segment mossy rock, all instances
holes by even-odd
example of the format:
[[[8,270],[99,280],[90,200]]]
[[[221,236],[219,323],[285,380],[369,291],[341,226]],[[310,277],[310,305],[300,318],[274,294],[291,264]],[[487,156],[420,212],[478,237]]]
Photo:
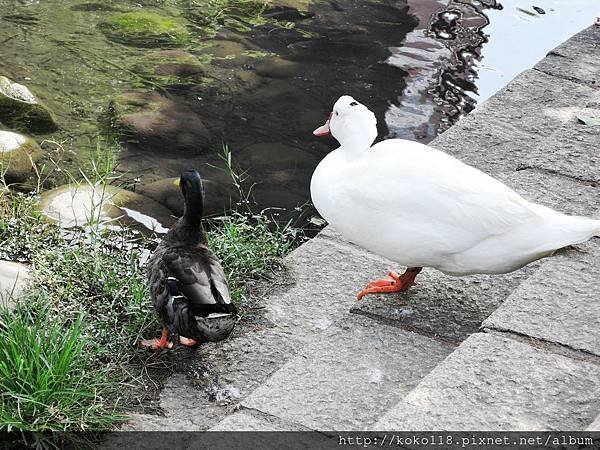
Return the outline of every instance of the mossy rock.
[[[161,152],[167,150],[176,151],[189,150],[197,151],[198,149],[209,148],[211,137],[210,133],[199,116],[190,108],[181,102],[177,102],[153,92],[140,93],[133,92],[122,94],[114,98],[109,105],[109,110],[112,115],[113,126],[119,130],[123,140],[141,144],[149,150],[155,149]]]
[[[175,17],[165,16],[156,12],[145,10],[134,11],[114,14],[110,16],[106,22],[102,22],[99,26],[110,40],[132,46],[143,47],[182,46],[190,42],[191,36],[187,28],[187,23],[183,18]]]
[[[82,185],[65,185],[43,193],[40,198],[40,210],[47,218],[65,228],[78,227],[86,227],[94,223],[99,223],[103,226],[113,225],[117,221],[129,226],[142,226],[149,230],[164,233],[174,222],[170,211],[156,202],[139,194],[113,186],[81,184]]]
[[[164,85],[173,85],[195,83],[207,83],[210,81],[205,78],[207,68],[193,55],[184,51],[178,50],[165,50],[148,53],[144,55],[133,62],[131,69],[134,72],[154,83]]]
[[[0,76],[0,121],[9,127],[15,129],[37,133],[49,133],[57,130],[58,126],[55,118],[51,111],[36,98],[26,86],[16,83],[4,76]]]
[[[3,173],[5,180],[11,183],[23,181],[31,175],[33,171],[33,163],[37,162],[42,155],[42,151],[36,141],[29,137],[17,133],[6,131],[0,131],[0,173]]]

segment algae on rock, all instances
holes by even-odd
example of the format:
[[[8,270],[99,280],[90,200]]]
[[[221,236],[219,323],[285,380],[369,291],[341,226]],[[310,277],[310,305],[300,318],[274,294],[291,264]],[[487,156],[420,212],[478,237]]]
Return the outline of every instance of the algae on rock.
[[[131,66],[131,70],[145,80],[148,80],[151,84],[168,85],[173,85],[195,83],[210,84],[210,78],[205,78],[206,67],[196,56],[181,50],[163,50],[146,54],[136,59]]]
[[[114,14],[110,16],[106,22],[102,22],[99,26],[109,39],[123,44],[140,47],[181,46],[190,42],[191,36],[187,28],[187,24],[185,20],[179,17],[172,17],[163,15],[156,12],[145,10],[134,11]]]
[[[36,133],[46,133],[55,131],[59,128],[53,114],[47,107],[40,103],[36,96],[25,86],[14,82],[8,78],[0,75],[0,121],[9,127],[20,130],[29,131]]]

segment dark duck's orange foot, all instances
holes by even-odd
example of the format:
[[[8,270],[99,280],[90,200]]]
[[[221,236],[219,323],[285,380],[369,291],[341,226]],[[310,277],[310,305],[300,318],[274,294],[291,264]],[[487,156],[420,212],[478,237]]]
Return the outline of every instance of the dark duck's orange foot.
[[[357,298],[358,300],[362,299],[365,295],[379,293],[402,292],[417,284],[414,281],[417,275],[422,269],[421,267],[416,267],[414,268],[409,268],[401,275],[390,271],[388,274],[389,279],[381,279],[368,283],[367,287],[357,294]]]
[[[197,340],[188,338],[181,336],[179,338],[180,343],[185,346],[192,347],[198,344],[200,342]]]
[[[148,340],[141,340],[141,348],[149,348],[153,350],[160,350],[165,348],[170,349],[173,347],[173,343],[168,341],[168,329],[164,328],[160,339],[156,338]]]

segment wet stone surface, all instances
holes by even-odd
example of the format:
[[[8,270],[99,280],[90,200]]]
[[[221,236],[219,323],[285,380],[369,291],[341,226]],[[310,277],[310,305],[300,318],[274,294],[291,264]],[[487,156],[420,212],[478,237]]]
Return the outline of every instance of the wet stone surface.
[[[58,125],[56,119],[50,109],[43,105],[27,86],[15,82],[5,76],[0,75],[0,122],[8,126],[19,130],[40,133],[48,133],[58,130]]]
[[[33,175],[33,164],[36,164],[43,154],[41,149],[35,140],[27,136],[7,131],[0,131],[0,172],[6,182],[24,181],[28,176]]]
[[[133,141],[137,147],[148,151],[153,147],[160,147],[164,153],[183,151],[194,154],[202,151],[206,151],[211,137],[210,133],[199,116],[188,107],[171,99],[154,92],[142,93],[131,92],[123,94],[112,100],[110,107],[113,117],[114,126],[121,131],[124,142]]]

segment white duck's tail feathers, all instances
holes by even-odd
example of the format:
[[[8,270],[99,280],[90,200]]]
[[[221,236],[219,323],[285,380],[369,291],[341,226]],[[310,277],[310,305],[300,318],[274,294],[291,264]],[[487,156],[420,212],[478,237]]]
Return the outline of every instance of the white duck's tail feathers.
[[[548,251],[555,250],[565,247],[582,243],[596,236],[600,236],[600,220],[597,220],[579,216],[573,216],[559,215],[548,225],[539,231],[545,234],[544,245]]]

